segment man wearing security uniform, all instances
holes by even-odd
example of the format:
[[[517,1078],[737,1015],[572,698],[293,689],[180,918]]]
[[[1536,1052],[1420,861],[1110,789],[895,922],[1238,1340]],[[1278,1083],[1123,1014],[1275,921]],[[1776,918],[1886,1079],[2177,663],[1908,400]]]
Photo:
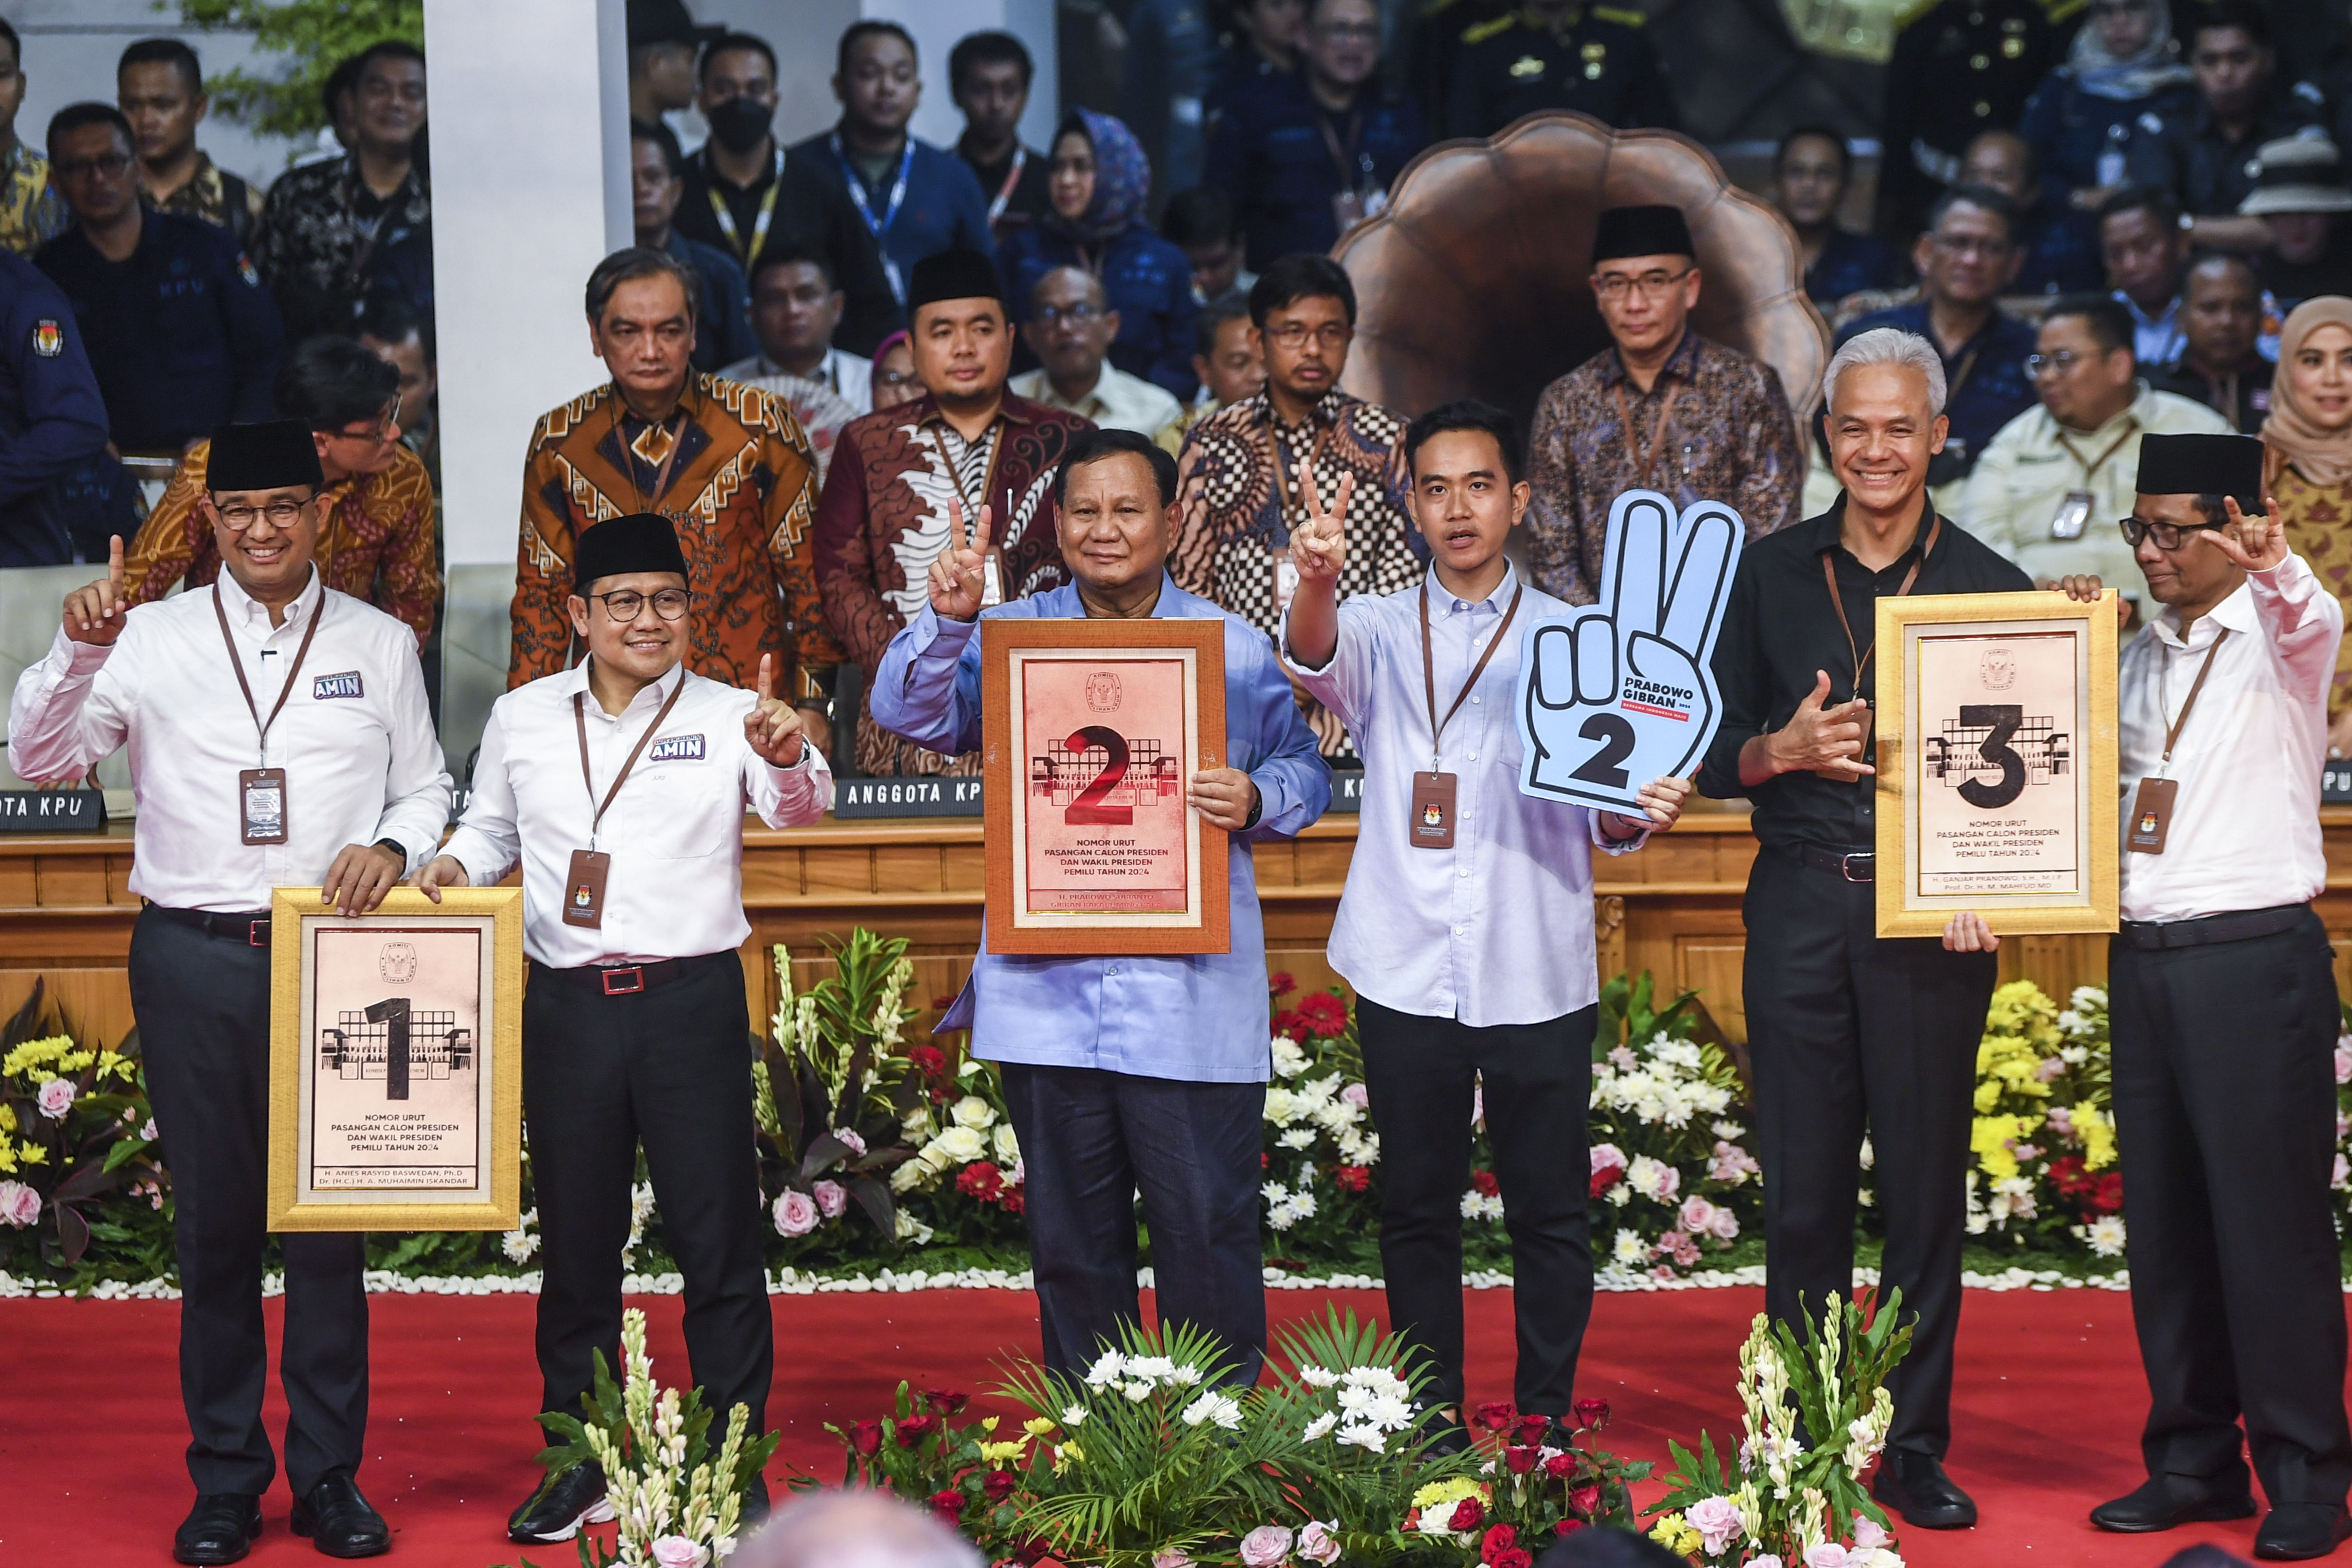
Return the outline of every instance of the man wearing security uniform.
[[[174,1537],[181,1563],[226,1564],[246,1556],[277,1466],[261,1418],[267,1362],[261,1296],[269,1089],[272,888],[322,884],[324,904],[347,915],[368,913],[441,836],[451,795],[410,628],[363,601],[326,589],[311,561],[323,517],[323,474],[307,425],[280,422],[215,429],[202,511],[226,570],[212,587],[128,609],[120,537],[112,539],[108,576],[69,595],[51,652],[16,682],[8,728],[13,766],[35,783],[77,779],[126,744],[138,813],[131,889],[146,902],[132,931],[128,976],[152,1100],[175,1196],[174,1242],[182,1291],[180,1365],[197,1502]],[[368,1557],[389,1550],[387,1525],[357,1488],[369,1396],[363,1237],[353,1232],[281,1235],[286,1305],[279,1376],[289,1412],[284,1447],[294,1530],[331,1557]]]
[[[2133,515],[2121,524],[2160,613],[2129,643],[2119,664],[2122,926],[2110,949],[2113,1100],[2126,1193],[2133,1310],[2152,1401],[2141,1444],[2149,1479],[2091,1512],[2100,1529],[2133,1533],[2252,1515],[2246,1449],[2271,1505],[2254,1541],[2258,1559],[2297,1560],[2327,1556],[2346,1535],[2352,1447],[2344,1398],[2347,1336],[2329,1192],[2336,1134],[2334,1050],[2341,1021],[2328,936],[2309,904],[2327,883],[2318,816],[2328,692],[2344,619],[2336,600],[2287,543],[2273,504],[2263,499],[2263,443],[2231,434],[2147,435],[2141,448]],[[1975,915],[1962,915],[1947,933],[1947,945],[1971,950],[1997,946]],[[2070,577],[2061,586],[2079,599],[2096,597],[2098,580]]]
[[[416,882],[436,902],[440,887],[494,883],[520,861],[525,901],[524,1103],[544,1260],[537,1336],[545,1412],[576,1413],[592,1383],[593,1352],[619,1368],[623,1273],[636,1149],[642,1142],[669,1246],[685,1277],[685,1333],[693,1374],[722,1428],[734,1404],[749,1406],[751,1432],[761,1431],[772,1366],[772,1321],[763,1265],[744,976],[736,950],[749,936],[740,877],[745,800],[773,828],[815,821],[832,802],[832,776],[791,705],[775,697],[773,659],[762,653],[756,694],[685,670],[694,604],[682,548],[669,519],[642,513],[603,520],[578,536],[569,618],[589,656],[582,665],[524,684],[495,703],[483,737],[464,820]],[[592,1463],[537,1488],[509,1521],[516,1542],[555,1542],[611,1516],[602,1471]],[[745,1500],[748,1520],[765,1515],[765,1489],[757,1481]]]

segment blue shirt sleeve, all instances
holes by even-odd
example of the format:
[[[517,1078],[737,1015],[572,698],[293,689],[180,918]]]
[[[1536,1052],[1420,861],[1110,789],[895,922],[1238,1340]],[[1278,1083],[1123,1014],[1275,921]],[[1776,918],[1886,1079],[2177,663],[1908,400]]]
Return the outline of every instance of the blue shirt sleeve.
[[[230,403],[234,421],[262,422],[275,418],[274,386],[283,352],[283,326],[275,300],[261,284],[257,268],[226,229],[217,230],[214,255],[215,288],[232,355],[234,382]]]
[[[1260,817],[1255,825],[1238,836],[1249,843],[1292,838],[1323,815],[1330,800],[1330,772],[1296,701],[1287,677],[1275,659],[1270,642],[1253,632],[1247,642],[1250,665],[1228,679],[1228,701],[1238,697],[1249,706],[1245,727],[1228,715],[1229,739],[1244,738],[1254,763],[1246,769],[1260,795]],[[1227,637],[1229,657],[1238,639]]]
[[[868,698],[873,716],[879,727],[926,749],[954,755],[977,749],[981,743],[980,644],[977,622],[941,619],[927,602],[913,620],[892,638],[874,674]]]
[[[29,263],[9,254],[0,257],[0,507],[41,490],[104,449],[110,437],[107,413],[74,317],[64,295]]]

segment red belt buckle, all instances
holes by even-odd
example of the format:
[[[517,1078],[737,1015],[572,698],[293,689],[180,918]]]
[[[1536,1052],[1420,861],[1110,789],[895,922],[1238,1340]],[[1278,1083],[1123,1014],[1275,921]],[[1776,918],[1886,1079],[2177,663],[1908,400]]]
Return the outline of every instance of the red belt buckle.
[[[600,977],[604,994],[609,998],[641,993],[645,988],[642,966],[625,966],[607,968],[602,971]],[[624,976],[627,979],[627,984],[616,984]]]
[[[265,948],[270,946],[271,921],[266,918],[251,920],[248,924],[248,944],[251,947]]]

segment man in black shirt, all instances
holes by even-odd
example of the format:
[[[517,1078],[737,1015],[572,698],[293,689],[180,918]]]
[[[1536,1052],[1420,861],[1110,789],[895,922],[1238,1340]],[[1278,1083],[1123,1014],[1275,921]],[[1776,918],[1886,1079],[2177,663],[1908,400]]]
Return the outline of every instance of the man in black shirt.
[[[2258,147],[2315,126],[2320,110],[2315,89],[2273,90],[2276,59],[2266,12],[2250,0],[2223,0],[2189,9],[2182,39],[2200,89],[2196,99],[2150,124],[2144,115],[2129,144],[2127,179],[2169,192],[2189,220],[2190,242],[2196,248],[2259,253],[2272,244],[2270,231],[2258,220],[2240,215],[2241,204],[2254,188]]]
[[[2225,416],[2240,434],[2258,434],[2269,410],[2274,365],[2259,352],[2258,340],[2263,316],[2261,283],[2251,261],[2240,256],[2214,253],[2202,258],[2189,269],[2183,287],[2181,319],[2185,346],[2180,359],[2168,365],[2147,368],[2148,385],[2206,403]]]
[[[1031,90],[1034,65],[1025,47],[1010,33],[990,31],[971,34],[955,44],[949,60],[950,94],[966,120],[966,130],[953,149],[972,170],[986,200],[991,235],[1000,245],[1011,231],[1035,220],[1049,205],[1046,155],[1021,144],[1018,132]]]
[[[1875,1153],[1877,1204],[1886,1227],[1880,1288],[1901,1292],[1914,1348],[1888,1380],[1895,1406],[1874,1494],[1916,1527],[1949,1530],[1975,1523],[1976,1505],[1945,1475],[1977,1050],[1997,971],[1990,955],[1946,952],[1936,939],[1879,939],[1874,934],[1874,790],[1866,757],[1875,675],[1874,605],[1880,595],[2029,591],[2031,580],[1967,532],[1937,517],[1925,493],[1929,461],[1946,442],[1946,377],[1936,347],[1915,334],[1886,328],[1855,337],[1832,356],[1825,379],[1831,462],[1845,493],[1828,513],[1749,543],[1740,559],[1714,657],[1725,716],[1698,778],[1701,794],[1750,799],[1759,851],[1747,888],[1744,988],[1764,1186],[1769,1310],[1782,1322],[1821,1314],[1823,1295],[1850,1293],[1860,1156],[1866,1128]]]

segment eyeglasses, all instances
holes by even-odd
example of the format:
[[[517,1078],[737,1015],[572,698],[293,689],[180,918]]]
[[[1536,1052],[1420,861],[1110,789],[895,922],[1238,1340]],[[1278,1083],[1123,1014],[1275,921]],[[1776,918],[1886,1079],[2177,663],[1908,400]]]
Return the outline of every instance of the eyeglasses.
[[[1082,327],[1091,325],[1105,312],[1091,302],[1081,302],[1066,307],[1047,306],[1036,308],[1034,318],[1042,325],[1050,329],[1066,323]]]
[[[310,502],[308,498],[299,501],[281,497],[258,507],[247,504],[215,505],[215,510],[222,524],[233,532],[241,533],[248,529],[260,518],[266,517],[272,527],[282,530],[291,528]]]
[[[1594,291],[1601,298],[1612,303],[1622,301],[1630,292],[1637,293],[1644,299],[1660,298],[1689,275],[1694,268],[1685,268],[1679,272],[1670,274],[1663,270],[1654,270],[1636,277],[1621,273],[1603,274],[1596,277],[1592,284]]]
[[[2063,350],[2048,355],[2038,353],[2028,355],[2022,362],[2022,368],[2029,380],[2037,380],[2053,373],[2063,375],[2069,373],[2079,364],[2091,358]]]
[[[58,178],[71,180],[84,177],[93,172],[110,178],[119,178],[129,171],[132,163],[131,155],[120,152],[102,154],[93,158],[58,161],[52,164],[52,175]]]
[[[1932,235],[1931,239],[1937,248],[1957,256],[1977,256],[1996,259],[2006,256],[2012,247],[2009,240],[1980,236]]]
[[[608,616],[616,622],[627,623],[638,618],[649,597],[636,591],[623,590],[586,597],[602,602]],[[690,606],[692,596],[687,590],[664,589],[650,596],[652,605],[660,620],[674,622],[685,616]]]
[[[2136,550],[2145,539],[2152,538],[2160,550],[2171,552],[2179,549],[2191,534],[2201,531],[2218,531],[2221,525],[2210,524],[2181,525],[2144,521],[2137,517],[2120,519],[2119,526],[2129,545]]]
[[[401,397],[396,394],[385,410],[373,423],[356,429],[346,427],[320,427],[320,433],[331,437],[381,444],[390,439],[394,427],[397,424],[403,405]]]
[[[1286,350],[1297,350],[1304,347],[1311,337],[1325,350],[1335,350],[1344,347],[1352,338],[1352,327],[1342,323],[1328,322],[1317,327],[1297,321],[1286,321],[1282,325],[1265,329],[1265,337]]]

